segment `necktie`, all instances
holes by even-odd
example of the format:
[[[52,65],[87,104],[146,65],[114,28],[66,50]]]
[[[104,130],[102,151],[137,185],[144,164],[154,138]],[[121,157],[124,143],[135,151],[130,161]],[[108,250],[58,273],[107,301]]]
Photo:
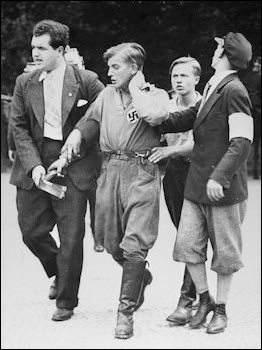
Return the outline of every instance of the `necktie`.
[[[55,85],[53,80],[53,76],[52,73],[48,73],[45,80],[45,92],[44,96],[45,106],[45,122],[50,125],[50,126],[55,128],[59,126],[61,119],[57,104],[56,97]]]

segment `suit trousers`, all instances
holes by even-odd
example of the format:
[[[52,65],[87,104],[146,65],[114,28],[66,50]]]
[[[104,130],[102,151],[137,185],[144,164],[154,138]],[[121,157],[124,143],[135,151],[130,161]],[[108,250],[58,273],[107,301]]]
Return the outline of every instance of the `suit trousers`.
[[[63,179],[56,179],[53,181],[67,186],[67,191],[64,199],[59,199],[39,189],[35,186],[29,191],[17,188],[17,198],[18,220],[24,242],[28,247],[39,259],[49,277],[56,275],[58,279],[58,295],[56,301],[57,306],[72,309],[78,305],[78,293],[83,260],[83,240],[85,232],[85,218],[88,195],[88,191],[80,191],[72,182],[69,177],[65,175]],[[42,159],[45,167],[49,166],[53,160],[57,158],[60,151],[61,145],[59,141],[45,140],[42,150]],[[59,248],[50,233],[53,229],[56,224],[57,226],[60,244]]]

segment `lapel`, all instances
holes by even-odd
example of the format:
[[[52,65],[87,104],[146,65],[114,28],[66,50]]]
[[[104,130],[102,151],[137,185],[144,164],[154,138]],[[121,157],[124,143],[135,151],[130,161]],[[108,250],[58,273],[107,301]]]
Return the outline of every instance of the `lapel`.
[[[62,94],[62,127],[64,126],[66,121],[75,102],[77,96],[79,85],[79,83],[76,78],[73,67],[67,64],[65,73],[64,78]]]
[[[207,100],[199,111],[194,125],[194,129],[198,128],[200,124],[201,124],[208,114],[210,110],[215,103],[218,99],[220,97],[220,93],[224,85],[225,85],[230,81],[236,78],[236,74],[231,74],[222,79],[222,80],[215,89]]]
[[[39,82],[39,78],[42,71],[37,71],[35,75],[32,77],[28,79],[31,80],[31,84],[29,85],[29,89],[28,93],[29,99],[30,102],[35,116],[41,128],[45,127],[44,126],[44,100],[43,85],[43,81]]]

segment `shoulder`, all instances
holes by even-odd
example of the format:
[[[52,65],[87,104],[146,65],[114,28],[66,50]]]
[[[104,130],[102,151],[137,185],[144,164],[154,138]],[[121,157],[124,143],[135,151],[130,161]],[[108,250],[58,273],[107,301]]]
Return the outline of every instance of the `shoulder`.
[[[80,79],[87,80],[94,80],[98,79],[98,74],[93,71],[85,69],[80,69],[72,65],[68,65],[70,70],[71,68],[74,71],[75,75],[79,77]]]

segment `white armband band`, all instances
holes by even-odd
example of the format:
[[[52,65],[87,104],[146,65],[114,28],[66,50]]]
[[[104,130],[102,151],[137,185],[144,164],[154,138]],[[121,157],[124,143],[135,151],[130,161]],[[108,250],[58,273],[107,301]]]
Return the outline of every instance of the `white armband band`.
[[[243,137],[251,141],[252,143],[253,139],[254,128],[253,123],[253,119],[251,116],[244,113],[238,112],[239,113],[234,113],[229,116],[229,140],[230,140],[237,137]]]

